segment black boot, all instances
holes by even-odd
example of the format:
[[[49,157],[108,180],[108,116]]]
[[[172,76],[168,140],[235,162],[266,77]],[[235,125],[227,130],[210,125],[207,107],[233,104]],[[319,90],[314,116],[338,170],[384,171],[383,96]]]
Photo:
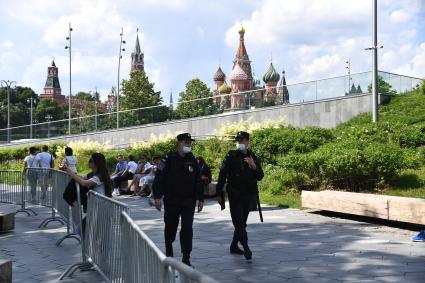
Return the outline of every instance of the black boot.
[[[182,262],[187,265],[190,266],[192,266],[190,262],[190,253],[183,252]]]
[[[247,244],[243,247],[244,249],[243,254],[246,259],[247,260],[251,260],[252,258],[252,253],[248,245]]]
[[[233,254],[242,255],[245,253],[239,248],[238,243],[238,241],[234,239],[233,240],[230,246],[230,253]]]
[[[168,243],[166,246],[166,256],[169,257],[173,257],[173,249],[172,244],[169,245]]]

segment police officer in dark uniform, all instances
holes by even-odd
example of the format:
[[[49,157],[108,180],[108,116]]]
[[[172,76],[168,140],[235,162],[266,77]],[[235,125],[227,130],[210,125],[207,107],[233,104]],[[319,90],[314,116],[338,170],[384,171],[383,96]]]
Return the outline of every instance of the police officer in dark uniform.
[[[255,207],[256,199],[258,192],[257,182],[263,178],[264,174],[259,161],[253,152],[248,149],[249,145],[249,135],[247,132],[239,131],[235,138],[237,149],[229,151],[221,165],[217,187],[217,192],[219,196],[219,202],[222,208],[225,208],[223,189],[227,179],[226,191],[227,191],[234,231],[233,239],[230,246],[230,253],[234,254],[243,255],[249,261],[252,257],[252,253],[248,245],[248,238],[246,229],[249,212]],[[243,250],[239,248],[238,243],[242,244]]]
[[[175,239],[180,217],[181,219],[180,242],[183,256],[182,261],[186,264],[190,266],[190,254],[192,250],[193,227],[193,222],[196,203],[198,199],[198,213],[203,209],[203,187],[201,179],[199,166],[194,156],[191,152],[192,141],[194,141],[189,133],[185,133],[177,136],[177,151],[171,152],[167,155],[164,161],[158,168],[153,185],[153,191],[155,202],[155,207],[161,211],[161,199],[163,196],[164,206],[164,217],[165,227],[164,231],[166,250],[166,256],[173,257],[173,249],[172,245]]]

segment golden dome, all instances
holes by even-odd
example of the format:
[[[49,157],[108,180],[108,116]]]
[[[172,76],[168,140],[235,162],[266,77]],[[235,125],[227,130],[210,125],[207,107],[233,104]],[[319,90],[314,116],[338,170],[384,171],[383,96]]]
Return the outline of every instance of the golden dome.
[[[245,33],[245,30],[242,24],[241,25],[239,32],[240,33]]]
[[[231,87],[225,82],[218,88],[218,92],[221,94],[229,94],[231,91]]]

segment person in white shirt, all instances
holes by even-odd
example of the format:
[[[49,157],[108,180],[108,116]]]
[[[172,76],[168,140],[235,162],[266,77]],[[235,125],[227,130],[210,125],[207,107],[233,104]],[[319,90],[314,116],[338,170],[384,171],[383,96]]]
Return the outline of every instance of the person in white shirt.
[[[42,200],[46,199],[46,193],[48,189],[48,184],[50,173],[50,169],[54,167],[54,159],[53,155],[48,152],[48,147],[49,146],[45,145],[42,148],[42,152],[37,155],[39,157],[40,161],[40,167],[44,169],[45,170],[40,170],[40,185],[42,194],[41,197]]]
[[[24,169],[26,169],[26,176],[28,179],[30,187],[31,195],[31,202],[35,202],[36,200],[36,193],[38,174],[37,169],[32,170],[29,168],[40,168],[40,160],[37,154],[38,149],[34,147],[30,147],[29,150],[30,155],[26,156],[24,159]]]
[[[73,155],[73,151],[72,148],[68,147],[66,147],[65,150],[65,156],[61,163],[63,165],[61,166],[66,165],[67,167],[68,168],[75,173],[77,173],[77,169],[76,166],[77,162],[77,158]]]
[[[132,180],[136,171],[138,166],[133,155],[128,155],[128,160],[127,167],[121,175],[116,177],[113,181],[114,185],[114,194],[119,196],[120,192],[120,184],[125,181]]]
[[[139,183],[140,179],[148,174],[147,170],[149,169],[151,165],[147,160],[147,156],[143,154],[143,156],[142,154],[138,163],[138,167],[131,183],[129,187],[130,190],[134,192],[132,196],[137,196],[140,190],[139,185]]]

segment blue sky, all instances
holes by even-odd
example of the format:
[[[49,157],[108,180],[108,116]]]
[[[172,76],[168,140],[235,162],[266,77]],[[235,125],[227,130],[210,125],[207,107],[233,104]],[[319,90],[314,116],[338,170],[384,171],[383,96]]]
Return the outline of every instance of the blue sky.
[[[42,92],[46,77],[47,67],[54,57],[59,68],[60,80],[64,95],[68,93],[68,60],[65,48],[68,22],[73,24],[73,92],[94,90],[96,86],[104,97],[117,82],[117,66],[120,28],[124,26],[124,37],[127,43],[122,64],[121,78],[127,78],[130,67],[130,54],[135,45],[136,29],[140,27],[141,47],[145,55],[145,70],[167,102],[172,88],[175,100],[188,80],[197,76],[213,88],[212,76],[220,63],[227,76],[229,75],[238,43],[238,30],[242,21],[246,31],[246,45],[256,75],[261,77],[267,69],[272,55],[274,65],[280,71],[285,68],[288,83],[304,81],[346,74],[345,61],[351,57],[352,72],[370,70],[371,54],[363,49],[371,45],[371,0],[344,1],[336,0],[235,0],[231,1],[219,0],[125,0],[121,1],[105,0],[90,0],[58,1],[40,0],[28,1],[20,0],[10,1],[0,0],[0,78],[14,80],[20,85],[30,86],[38,93]],[[380,52],[380,69],[425,78],[425,0],[379,0],[379,43],[385,46]]]

